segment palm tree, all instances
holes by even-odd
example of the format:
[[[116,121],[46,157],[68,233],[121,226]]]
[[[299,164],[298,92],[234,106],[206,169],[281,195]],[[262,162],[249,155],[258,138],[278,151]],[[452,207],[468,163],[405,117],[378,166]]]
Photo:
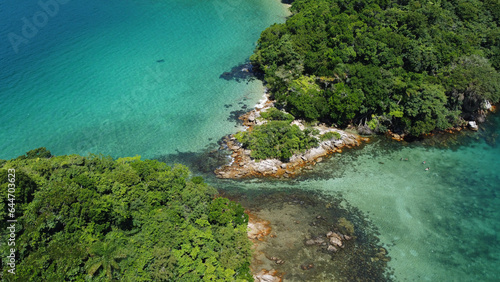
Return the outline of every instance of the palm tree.
[[[115,261],[126,257],[126,254],[122,250],[117,248],[116,244],[112,242],[97,242],[92,245],[89,251],[91,258],[87,262],[87,268],[88,274],[92,277],[98,270],[102,268],[106,273],[109,282],[112,280],[112,273],[113,269],[119,269],[118,263]]]

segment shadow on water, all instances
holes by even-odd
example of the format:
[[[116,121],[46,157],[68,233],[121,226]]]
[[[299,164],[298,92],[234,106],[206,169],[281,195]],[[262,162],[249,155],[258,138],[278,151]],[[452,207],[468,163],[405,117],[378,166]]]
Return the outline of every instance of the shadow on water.
[[[206,146],[205,149],[199,152],[183,152],[177,151],[177,153],[164,155],[154,158],[156,160],[166,163],[170,165],[175,164],[183,164],[190,168],[190,169],[194,175],[201,175],[207,178],[211,177],[215,169],[229,162],[229,151],[219,149],[222,145],[221,140],[216,143],[211,143]]]
[[[248,82],[253,80],[258,79],[257,75],[258,74],[254,73],[252,64],[248,61],[245,62],[245,63],[232,67],[230,71],[225,72],[221,74],[219,78],[224,79],[228,81],[245,82],[249,83]]]

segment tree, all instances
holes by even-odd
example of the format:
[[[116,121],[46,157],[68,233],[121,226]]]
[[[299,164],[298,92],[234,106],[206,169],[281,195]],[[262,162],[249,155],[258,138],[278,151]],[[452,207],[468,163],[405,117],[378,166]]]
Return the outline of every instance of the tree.
[[[113,276],[113,269],[120,269],[116,260],[126,258],[127,256],[115,243],[110,241],[102,242],[98,241],[92,245],[89,251],[91,258],[87,262],[87,267],[88,273],[91,277],[101,269],[104,271],[108,281],[111,281]]]

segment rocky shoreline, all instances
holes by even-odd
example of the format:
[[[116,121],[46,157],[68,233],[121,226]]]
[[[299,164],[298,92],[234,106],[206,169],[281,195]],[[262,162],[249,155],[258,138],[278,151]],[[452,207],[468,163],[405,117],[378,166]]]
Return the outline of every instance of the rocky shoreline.
[[[356,210],[350,210],[349,205],[342,207],[340,198],[332,198],[307,192],[280,191],[263,194],[256,197],[242,198],[238,200],[246,208],[245,212],[249,217],[247,235],[252,244],[253,256],[250,268],[255,282],[306,281],[390,281],[390,270],[386,263],[391,260],[386,248],[380,244],[376,235],[377,231],[375,227],[367,222],[365,217]]]
[[[423,137],[432,136],[436,134],[443,133],[447,133],[454,134],[463,130],[478,131],[479,129],[479,124],[485,122],[485,118],[490,112],[493,113],[497,111],[497,106],[491,104],[489,101],[484,101],[484,108],[479,112],[480,116],[475,120],[465,120],[462,125],[461,125],[443,130],[435,130],[428,134],[424,134]],[[399,134],[388,130],[385,135],[396,141],[405,141],[406,135],[404,134]]]
[[[241,143],[232,135],[225,136],[222,140],[221,150],[227,150],[231,151],[231,157],[232,161],[227,165],[222,166],[215,170],[215,174],[219,178],[238,179],[256,177],[263,177],[286,178],[295,176],[305,169],[311,169],[316,163],[320,162],[326,157],[334,153],[341,153],[343,148],[352,148],[360,145],[364,142],[370,141],[369,139],[361,136],[324,125],[314,126],[321,134],[329,132],[335,132],[339,133],[341,138],[337,140],[331,140],[321,141],[317,147],[309,149],[303,153],[296,154],[291,157],[288,162],[283,162],[277,159],[255,160],[250,157],[251,151],[243,148]],[[260,113],[274,106],[274,102],[269,100],[266,94],[262,101],[256,105],[255,109],[243,115],[239,118],[247,129],[251,131],[253,126],[262,124],[264,122],[259,119]],[[305,128],[301,120],[296,120],[291,123],[299,126],[302,130]]]

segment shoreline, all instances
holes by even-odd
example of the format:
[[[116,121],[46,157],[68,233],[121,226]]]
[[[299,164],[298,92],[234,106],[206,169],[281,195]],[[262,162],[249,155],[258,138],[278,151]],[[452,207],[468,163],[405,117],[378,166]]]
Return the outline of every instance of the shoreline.
[[[297,176],[304,170],[311,170],[313,166],[334,153],[341,153],[344,148],[351,148],[359,146],[363,143],[369,141],[369,138],[354,134],[321,124],[312,128],[319,130],[320,134],[331,132],[335,132],[340,134],[341,138],[337,140],[330,140],[320,141],[317,147],[309,149],[302,153],[296,153],[290,158],[288,162],[283,162],[277,159],[267,159],[258,161],[250,157],[251,151],[242,147],[242,144],[237,141],[233,133],[222,138],[222,145],[219,150],[227,150],[231,151],[230,157],[231,161],[227,164],[217,168],[214,172],[217,178],[232,179],[271,177],[272,178],[288,178]],[[269,95],[266,90],[262,97],[252,110],[239,117],[244,127],[243,131],[251,131],[253,127],[265,123],[259,120],[260,113],[274,106],[274,101],[269,99]],[[299,126],[303,131],[304,127],[301,120],[295,120],[291,123]]]
[[[214,170],[215,177],[225,179],[263,178],[265,177],[282,179],[296,177],[306,170],[312,170],[315,165],[335,153],[342,153],[344,148],[350,149],[361,145],[370,141],[370,137],[364,137],[348,131],[357,132],[355,127],[349,126],[346,131],[321,124],[312,128],[319,130],[320,134],[331,132],[335,132],[340,134],[341,138],[337,140],[332,140],[320,141],[317,147],[309,149],[304,152],[295,154],[286,162],[276,159],[272,159],[256,160],[251,157],[251,150],[243,148],[241,143],[234,136],[236,133],[224,136],[221,140],[222,144],[218,150],[228,150],[231,154],[227,157],[230,161],[226,164]],[[267,89],[264,85],[264,93],[252,110],[240,116],[243,127],[241,131],[252,131],[254,126],[263,124],[266,122],[259,119],[260,113],[274,107],[275,101],[271,100]],[[470,121],[466,121],[464,125],[444,130],[437,131],[421,136],[423,138],[441,133],[455,134],[463,130],[474,131],[478,131],[479,127],[477,123]],[[386,137],[398,142],[407,141],[407,136],[394,133],[389,130],[384,134]],[[305,128],[302,120],[294,120],[291,124],[299,126],[302,130]],[[485,111],[489,112],[496,112],[497,107],[493,105]]]

